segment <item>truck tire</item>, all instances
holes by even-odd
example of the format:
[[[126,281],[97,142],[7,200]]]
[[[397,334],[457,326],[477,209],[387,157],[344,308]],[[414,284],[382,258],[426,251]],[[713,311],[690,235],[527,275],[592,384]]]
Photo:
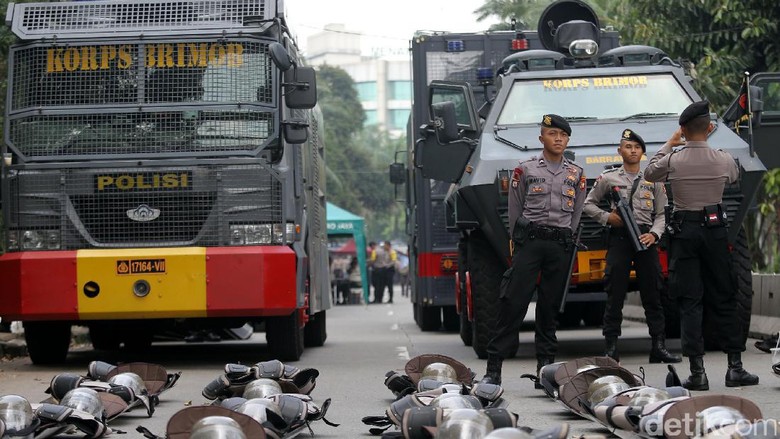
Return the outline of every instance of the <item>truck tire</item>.
[[[121,339],[117,330],[113,330],[108,325],[98,324],[100,325],[92,324],[88,326],[90,338],[94,350],[101,350],[114,351],[119,349],[121,343]]]
[[[458,245],[458,278],[461,283],[461,293],[459,298],[460,302],[459,306],[461,311],[459,317],[460,324],[459,329],[459,334],[461,339],[465,346],[470,347],[473,345],[473,330],[471,321],[468,319],[466,282],[467,262],[467,241],[461,236]]]
[[[747,242],[747,237],[744,228],[740,228],[731,252],[732,264],[737,283],[736,299],[737,305],[737,317],[741,325],[742,344],[747,342],[750,326],[753,296],[751,258]],[[705,350],[722,350],[715,322],[705,305],[703,321],[703,333]]]
[[[23,323],[27,350],[33,364],[40,365],[48,365],[52,364],[63,363],[66,359],[71,339],[71,324],[68,322],[54,321],[29,321]]]
[[[441,306],[442,314],[442,318],[444,330],[448,332],[455,332],[459,330],[460,324],[460,319],[457,313],[454,305],[452,306]]]
[[[319,347],[323,346],[327,338],[326,323],[326,311],[324,310],[310,316],[309,319],[304,328],[304,347]]]
[[[435,306],[427,306],[420,304],[415,304],[417,316],[417,321],[418,325],[422,331],[438,331],[441,327],[442,322],[441,317],[441,307]]]
[[[270,354],[280,361],[296,361],[300,359],[304,349],[304,327],[302,329],[298,309],[288,316],[272,317],[266,318],[266,338]]]
[[[505,265],[500,259],[481,231],[472,231],[468,239],[467,255],[472,287],[473,315],[472,327],[473,331],[472,340],[472,347],[478,358],[483,359],[487,358],[487,345],[495,333],[495,323],[501,306],[499,298],[499,288]],[[519,337],[514,346],[512,358],[519,347]]]

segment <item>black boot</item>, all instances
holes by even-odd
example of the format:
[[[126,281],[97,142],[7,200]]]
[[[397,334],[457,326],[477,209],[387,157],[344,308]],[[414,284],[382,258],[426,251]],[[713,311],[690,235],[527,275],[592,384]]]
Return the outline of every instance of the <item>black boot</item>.
[[[501,384],[501,372],[503,360],[502,358],[496,356],[488,355],[486,373],[480,382],[485,383],[499,385]]]
[[[649,363],[678,363],[682,361],[681,357],[670,353],[665,346],[665,338],[662,336],[657,336],[652,338],[652,342],[651,351],[649,357]]]
[[[540,369],[545,366],[554,363],[554,357],[537,357],[537,366],[536,370],[537,376],[537,380],[534,385],[535,389],[544,389],[544,387],[541,383],[540,378]]]
[[[617,337],[610,337],[605,337],[605,351],[604,355],[610,357],[619,363],[619,354],[617,348]]]
[[[691,375],[687,379],[683,381],[682,386],[688,390],[705,391],[710,389],[704,367],[703,356],[691,356],[689,358]]]
[[[728,370],[725,377],[725,383],[727,387],[737,387],[755,385],[759,384],[759,377],[750,373],[743,369],[740,352],[728,353]]]

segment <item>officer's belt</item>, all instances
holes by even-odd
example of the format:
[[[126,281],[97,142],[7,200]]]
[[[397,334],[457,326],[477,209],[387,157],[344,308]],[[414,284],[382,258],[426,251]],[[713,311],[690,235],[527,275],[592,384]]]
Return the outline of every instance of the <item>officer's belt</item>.
[[[569,228],[564,228],[548,226],[538,225],[533,224],[528,230],[529,238],[532,238],[546,240],[557,240],[564,241],[571,238],[572,234],[572,230]]]
[[[692,211],[684,210],[686,211],[675,211],[673,214],[673,219],[677,221],[699,221],[699,222],[703,221],[705,217],[704,210],[700,210]]]
[[[626,227],[609,227],[609,231],[611,235],[624,236],[628,236],[628,231]],[[649,233],[651,226],[643,224],[638,224],[639,229],[641,233]]]

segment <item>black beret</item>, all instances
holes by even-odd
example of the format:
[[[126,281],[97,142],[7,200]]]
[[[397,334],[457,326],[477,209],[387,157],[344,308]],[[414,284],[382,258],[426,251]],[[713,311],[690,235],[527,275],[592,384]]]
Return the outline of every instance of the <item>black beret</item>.
[[[679,117],[679,125],[682,126],[686,124],[696,118],[700,117],[705,116],[709,117],[709,102],[706,100],[702,100],[691,104],[683,110]]]
[[[625,129],[622,134],[620,141],[625,140],[637,142],[641,147],[643,152],[646,152],[646,146],[644,140],[637,133],[630,129]]]
[[[561,129],[567,133],[567,135],[571,135],[572,130],[569,123],[562,117],[558,115],[552,114],[545,114],[542,119],[541,126],[549,128],[557,128]]]

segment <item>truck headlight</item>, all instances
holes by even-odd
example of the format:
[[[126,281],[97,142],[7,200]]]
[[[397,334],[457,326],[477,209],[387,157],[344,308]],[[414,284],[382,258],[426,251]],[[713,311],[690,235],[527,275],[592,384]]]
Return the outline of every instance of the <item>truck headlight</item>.
[[[13,230],[8,232],[8,242],[9,250],[57,250],[61,248],[61,236],[59,230]]]
[[[231,245],[244,245],[271,244],[271,224],[257,224],[253,225],[241,224],[234,224],[230,226],[230,235]]]

